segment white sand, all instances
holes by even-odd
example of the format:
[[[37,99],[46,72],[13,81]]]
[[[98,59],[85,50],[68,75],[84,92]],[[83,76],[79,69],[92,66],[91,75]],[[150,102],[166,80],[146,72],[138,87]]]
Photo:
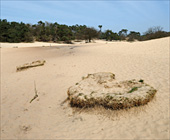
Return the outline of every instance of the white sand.
[[[169,108],[170,110],[169,103],[169,51],[169,37],[165,38],[142,42],[136,42],[132,43],[126,42],[114,42],[96,41],[96,43],[69,45],[62,46],[55,44],[54,47],[34,47],[39,46],[43,44],[30,43],[32,47],[26,43],[20,48],[14,48],[10,46],[19,46],[19,44],[11,44],[7,47],[2,47],[3,43],[1,45],[1,117],[1,138],[4,139],[166,139],[170,138],[169,134]],[[102,108],[96,108],[84,110],[75,109],[68,106],[68,102],[62,105],[61,104],[67,97],[67,89],[89,73],[95,73],[98,72],[113,72],[118,80],[137,79],[143,79],[149,84],[158,90],[154,99],[145,106],[132,108],[128,110],[122,110],[118,111],[112,110],[106,110]],[[16,66],[42,59],[47,61],[44,66],[31,68],[20,72],[16,72]],[[36,83],[36,88],[38,92],[38,97],[31,103],[28,102],[35,96],[34,85],[34,80]],[[22,47],[27,46],[26,49]]]
[[[13,48],[28,47],[43,47],[52,46],[65,45],[65,44],[54,43],[40,42],[36,42],[32,43],[2,43],[0,44],[1,48]]]
[[[18,43],[10,43],[4,42],[6,43],[2,42],[0,43],[0,47],[3,48],[24,48],[22,47],[26,48],[24,47],[30,47],[28,48],[33,47],[49,47],[54,46],[52,47],[57,46],[69,46],[69,44],[56,43],[44,42],[36,42],[38,41],[31,43],[22,43],[24,42]],[[74,44],[85,44],[85,41],[76,42],[72,41]],[[101,40],[97,41],[100,42],[100,41]]]

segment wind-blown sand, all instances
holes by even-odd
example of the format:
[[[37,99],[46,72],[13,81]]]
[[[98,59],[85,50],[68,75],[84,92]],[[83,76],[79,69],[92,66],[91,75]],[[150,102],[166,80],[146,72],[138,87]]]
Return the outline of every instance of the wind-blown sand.
[[[97,43],[64,45],[51,43],[51,47],[42,47],[42,44],[31,43],[19,46],[19,43],[9,45],[2,43],[0,48],[1,54],[1,139],[169,139],[169,121],[170,117],[169,112],[169,90],[169,58],[169,43],[170,37],[142,42],[136,42],[132,43],[126,42],[115,42],[95,41]],[[89,73],[96,73],[99,72],[113,72],[118,80],[139,79],[143,79],[149,84],[158,90],[153,100],[146,105],[125,110],[108,110],[98,107],[86,109],[82,109],[71,108],[67,103],[62,103],[67,97],[67,89]],[[46,60],[45,66],[35,67],[18,72],[16,72],[16,67],[26,63],[30,63],[37,60]],[[35,81],[38,97],[30,103],[31,99],[35,96],[35,92],[34,81]],[[18,48],[13,47],[18,45]]]

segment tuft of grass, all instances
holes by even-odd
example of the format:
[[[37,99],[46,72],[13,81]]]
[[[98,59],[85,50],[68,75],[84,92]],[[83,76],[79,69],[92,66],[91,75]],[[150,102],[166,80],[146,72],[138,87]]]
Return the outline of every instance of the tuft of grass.
[[[89,94],[91,95],[96,92],[94,91],[93,91]]]
[[[142,83],[145,81],[141,79],[138,81]]]
[[[87,77],[88,77],[93,74],[88,74]]]
[[[86,78],[83,76],[82,79],[83,80]]]
[[[84,93],[79,93],[78,96],[82,96],[83,94]]]
[[[87,95],[86,95],[84,97],[87,101]]]
[[[131,93],[138,90],[138,87],[134,87],[129,91],[127,92],[130,93]]]
[[[108,96],[107,94],[106,99],[110,100],[114,98],[113,97],[109,95]]]
[[[74,84],[76,85],[80,84],[78,83]]]

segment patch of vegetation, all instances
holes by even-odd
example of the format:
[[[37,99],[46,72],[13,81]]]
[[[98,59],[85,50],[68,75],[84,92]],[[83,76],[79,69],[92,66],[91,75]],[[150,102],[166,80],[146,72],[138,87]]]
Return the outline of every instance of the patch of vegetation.
[[[106,39],[106,41],[119,40],[120,40],[120,38],[118,34],[113,32],[110,30],[106,30],[105,32],[101,34],[101,38],[104,39]]]
[[[83,94],[84,93],[79,93],[78,96],[82,96]]]
[[[162,30],[163,28],[159,26],[155,26],[157,27],[151,27],[145,32],[143,36],[142,35],[140,40],[142,41],[154,39],[165,37],[166,37],[170,36],[170,32],[167,32]]]
[[[31,32],[30,26],[29,26],[26,24],[22,22],[21,23],[15,22],[8,22],[6,19],[2,20],[0,18],[0,42],[8,42],[12,43],[15,42],[13,43],[24,42],[32,42],[33,40],[33,36]]]
[[[87,95],[86,95],[84,97],[87,101]]]
[[[143,41],[148,40],[165,37],[170,36],[170,32],[163,31],[161,27],[153,27],[149,28],[142,36],[139,32],[131,31],[128,35],[128,31],[127,29],[123,29],[118,32],[118,33],[114,32],[111,30],[107,30],[103,32],[101,31],[102,25],[97,26],[101,29],[99,31],[93,27],[88,27],[85,25],[78,25],[78,24],[70,26],[64,24],[60,24],[56,22],[52,23],[40,21],[36,24],[30,25],[32,24],[27,24],[22,22],[18,23],[19,22],[9,22],[5,19],[0,20],[0,42],[17,42],[15,43],[24,42],[42,41],[45,42],[62,42],[70,44],[73,43],[70,41],[75,40],[86,40],[87,43],[94,39],[105,39],[106,41],[119,40],[123,40],[132,41],[136,40]]]
[[[91,95],[95,93],[95,91],[93,91],[89,94]]]
[[[109,95],[108,96],[107,94],[106,99],[110,100],[114,98],[113,97]]]
[[[130,93],[131,93],[138,90],[139,87],[134,87],[129,91],[127,92]]]
[[[83,80],[86,78],[83,76],[82,79]]]
[[[142,83],[145,81],[141,79],[138,81]]]
[[[142,105],[147,104],[154,96],[156,92],[156,90],[152,87],[148,85],[149,86],[146,85],[142,79],[138,80],[133,79],[133,80],[120,81],[120,83],[115,83],[118,84],[127,84],[124,86],[128,86],[130,88],[129,91],[125,92],[127,90],[126,89],[120,92],[109,91],[104,93],[102,93],[102,90],[100,91],[93,89],[89,89],[89,91],[81,89],[80,91],[74,92],[79,87],[75,86],[75,85],[68,89],[68,94],[70,102],[70,105],[73,107],[78,107],[82,108],[98,106],[102,106],[106,108],[110,108],[115,110],[120,109],[124,109]],[[142,88],[139,93],[144,95],[142,97],[137,94],[135,94],[135,91],[142,87]],[[95,78],[93,77],[84,77],[87,78]],[[92,96],[93,94],[94,92],[96,96]],[[87,94],[80,93],[78,92],[83,92]],[[100,77],[100,75],[97,74],[98,77]],[[104,75],[101,75],[101,79],[102,77]],[[95,82],[97,83],[97,79]],[[142,89],[145,88],[146,86],[146,89]],[[139,83],[140,81],[141,83],[141,84]],[[102,86],[101,86],[102,88],[104,87]],[[126,94],[129,93],[131,94]],[[130,85],[129,83],[130,81]]]
[[[132,83],[134,83],[130,80],[127,82]]]
[[[130,41],[130,42],[135,40],[139,40],[140,38],[140,33],[139,32],[131,31],[130,32],[128,35],[128,41]]]

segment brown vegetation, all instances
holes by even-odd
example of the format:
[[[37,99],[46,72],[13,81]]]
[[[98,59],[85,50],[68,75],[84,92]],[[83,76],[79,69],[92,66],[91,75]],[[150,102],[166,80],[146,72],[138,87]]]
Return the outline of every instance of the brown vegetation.
[[[96,106],[101,105],[105,107],[113,109],[117,109],[130,108],[130,107],[143,105],[149,102],[154,96],[156,92],[156,90],[152,87],[140,80],[138,81],[134,79],[132,80],[121,81],[119,82],[115,81],[115,75],[111,73],[96,73],[94,74],[90,74],[89,73],[87,77],[82,78],[82,81],[81,81],[68,89],[68,95],[70,102],[71,106],[80,107],[92,107]]]

